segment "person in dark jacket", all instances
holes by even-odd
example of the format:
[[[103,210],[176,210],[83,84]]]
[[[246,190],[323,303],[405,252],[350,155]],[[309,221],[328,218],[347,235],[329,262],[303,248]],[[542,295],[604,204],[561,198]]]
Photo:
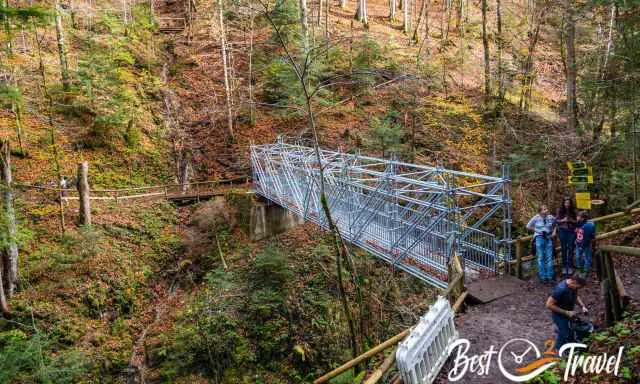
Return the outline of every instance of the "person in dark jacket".
[[[555,343],[555,349],[559,350],[564,344],[576,341],[572,339],[570,323],[578,314],[574,309],[576,303],[579,304],[583,313],[587,313],[589,311],[578,295],[578,291],[586,285],[586,280],[580,275],[576,273],[571,278],[564,280],[556,285],[551,296],[549,296],[546,302],[546,306],[552,313],[552,319],[556,326],[558,331]]]
[[[565,197],[561,206],[558,210],[556,216],[556,222],[559,240],[561,245],[562,265],[562,270],[563,278],[568,278],[573,271],[573,263],[575,239],[575,232],[577,219],[576,210],[572,201],[569,197]]]

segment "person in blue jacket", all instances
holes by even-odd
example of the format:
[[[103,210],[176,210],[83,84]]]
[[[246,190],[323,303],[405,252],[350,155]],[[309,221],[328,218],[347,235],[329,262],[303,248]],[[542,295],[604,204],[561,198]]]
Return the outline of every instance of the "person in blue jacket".
[[[595,241],[596,231],[595,223],[589,219],[589,214],[585,211],[580,211],[577,217],[576,238],[576,268],[582,271],[585,276],[588,276],[592,262],[593,246]]]

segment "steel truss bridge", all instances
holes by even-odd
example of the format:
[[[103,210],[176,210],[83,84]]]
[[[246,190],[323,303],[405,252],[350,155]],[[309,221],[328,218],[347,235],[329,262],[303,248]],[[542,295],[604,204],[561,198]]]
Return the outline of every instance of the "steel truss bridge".
[[[284,142],[280,140],[276,143],[250,146],[254,185],[257,194],[327,229],[328,223],[321,206],[320,191],[320,166],[323,171],[325,193],[332,217],[343,239],[366,250],[381,259],[432,285],[446,287],[448,279],[448,264],[454,252],[461,255],[466,270],[481,277],[498,274],[500,265],[509,266],[511,251],[511,212],[510,181],[507,168],[503,167],[501,178],[360,155],[319,149],[321,161],[320,165],[314,148]]]

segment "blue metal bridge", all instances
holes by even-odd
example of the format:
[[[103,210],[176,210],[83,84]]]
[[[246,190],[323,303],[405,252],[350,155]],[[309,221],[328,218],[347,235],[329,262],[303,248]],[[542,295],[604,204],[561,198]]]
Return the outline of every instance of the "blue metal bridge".
[[[320,203],[320,166],[323,171],[325,191],[331,214],[343,238],[383,260],[432,285],[446,288],[448,279],[448,264],[455,251],[462,256],[465,270],[480,277],[497,274],[501,265],[508,267],[511,253],[511,212],[510,181],[507,168],[503,168],[501,177],[496,177],[346,153],[320,149],[320,164],[314,148],[279,141],[273,144],[251,145],[251,157],[255,190],[257,194],[327,229],[328,224]]]

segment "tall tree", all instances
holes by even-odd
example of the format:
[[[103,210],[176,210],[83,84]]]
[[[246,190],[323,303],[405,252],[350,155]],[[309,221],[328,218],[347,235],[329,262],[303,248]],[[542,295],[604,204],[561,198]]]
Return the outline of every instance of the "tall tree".
[[[5,49],[8,56],[11,56],[13,53],[12,47],[11,28],[9,17],[8,18],[7,14],[3,13],[2,18],[3,24],[5,31],[6,36]],[[9,7],[8,2],[8,0],[4,0],[2,3],[3,8],[7,8]]]
[[[569,130],[575,131],[577,128],[577,116],[576,93],[576,72],[577,74],[575,51],[575,21],[574,17],[575,7],[575,0],[565,0],[565,15],[566,37],[567,55],[566,78],[567,103],[566,107],[567,115],[567,125]]]
[[[496,18],[496,23],[497,31],[496,35],[497,57],[497,71],[498,91],[497,113],[500,119],[503,119],[505,90],[504,72],[503,63],[503,52],[504,42],[502,30],[503,25],[502,20],[502,13],[501,0],[495,0]]]
[[[229,70],[228,66],[227,47],[224,19],[224,9],[222,0],[218,0],[219,16],[219,31],[221,51],[226,100],[227,123],[229,135],[233,141],[234,140],[233,117],[232,109],[231,90]]]
[[[2,202],[4,210],[3,226],[3,233],[2,233],[4,249],[2,250],[5,282],[5,291],[7,296],[12,297],[17,287],[18,275],[18,249],[16,239],[17,232],[15,211],[13,207],[12,185],[12,179],[9,141],[5,139],[0,143],[0,168],[2,180]]]
[[[58,1],[56,1],[55,8],[55,23],[57,39],[57,44],[63,87],[65,91],[68,91],[70,88],[71,77],[70,79],[68,64],[66,56],[66,49],[62,19],[60,6]]]
[[[485,95],[490,98],[491,95],[491,83],[490,60],[490,51],[487,30],[487,0],[482,0],[481,9],[482,7],[482,31],[483,47],[484,69]]]
[[[410,21],[411,14],[410,10],[411,12],[410,0],[402,0],[403,14],[403,30],[405,34],[409,34],[411,25],[411,19]]]
[[[423,19],[425,20],[425,30],[429,31],[428,30],[428,8],[430,4],[430,0],[423,0],[419,16],[414,29],[412,36],[412,41],[417,42],[419,38],[418,35],[418,31]],[[426,40],[426,35],[425,38]]]
[[[533,5],[528,13],[528,32],[527,34],[529,39],[528,43],[527,54],[523,62],[522,67],[521,92],[519,104],[520,113],[529,109],[534,81],[533,71],[535,50],[539,39],[541,24],[542,26],[542,17],[546,10],[546,2],[538,0],[533,2]]]
[[[358,0],[355,16],[355,19],[361,22],[366,26],[368,25],[367,3],[366,0]]]

